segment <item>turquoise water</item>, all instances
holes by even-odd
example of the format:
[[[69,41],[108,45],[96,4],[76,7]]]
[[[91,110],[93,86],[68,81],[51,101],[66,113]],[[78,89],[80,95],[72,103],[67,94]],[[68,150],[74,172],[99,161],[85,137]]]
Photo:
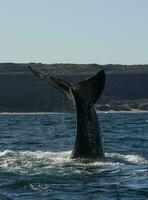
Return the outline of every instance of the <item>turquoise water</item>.
[[[133,114],[111,114],[108,113],[99,115],[101,125],[104,139],[104,146],[106,154],[106,160],[102,161],[98,161],[91,163],[78,162],[69,159],[75,138],[75,115],[69,114],[29,115],[0,115],[0,200],[7,200],[11,199],[16,200],[36,200],[40,199],[65,200],[113,200],[115,199],[120,200],[144,200],[148,199],[148,114],[141,113]]]

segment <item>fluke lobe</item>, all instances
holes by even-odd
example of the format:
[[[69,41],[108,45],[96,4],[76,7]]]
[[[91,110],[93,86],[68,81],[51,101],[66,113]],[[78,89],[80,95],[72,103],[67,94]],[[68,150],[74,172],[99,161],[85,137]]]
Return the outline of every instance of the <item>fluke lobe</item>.
[[[77,127],[76,138],[73,150],[71,156],[71,158],[75,159],[77,158],[92,159],[100,159],[104,157],[103,144],[102,146],[101,133],[100,127],[94,106],[95,103],[102,93],[105,83],[105,75],[104,70],[102,70],[97,73],[93,76],[86,80],[71,84],[65,81],[49,75],[37,71],[29,67],[29,69],[41,79],[46,81],[53,86],[62,92],[72,100],[75,105],[76,111],[77,123]]]

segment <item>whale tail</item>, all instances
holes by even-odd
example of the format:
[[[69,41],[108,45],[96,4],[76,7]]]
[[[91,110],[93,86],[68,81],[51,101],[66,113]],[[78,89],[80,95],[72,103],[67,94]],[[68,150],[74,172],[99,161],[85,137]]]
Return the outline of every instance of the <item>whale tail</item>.
[[[87,158],[91,159],[102,158],[104,157],[104,153],[102,143],[101,136],[101,132],[97,117],[95,110],[93,106],[102,93],[105,83],[105,74],[103,70],[100,71],[93,76],[86,80],[71,84],[65,81],[43,73],[37,71],[29,67],[29,69],[33,71],[39,78],[46,81],[53,86],[59,90],[71,99],[75,103],[77,119],[77,130],[75,143],[74,148],[72,152],[71,158]]]
[[[77,102],[81,102],[85,107],[92,107],[96,102],[102,93],[104,88],[105,82],[105,75],[104,70],[102,70],[100,71],[91,77],[83,81],[78,82],[72,86],[74,92],[73,93]]]
[[[52,76],[46,74],[41,72],[37,71],[30,67],[28,67],[30,70],[42,80],[46,81],[60,91],[70,98],[70,99],[82,102],[84,105],[89,106],[93,106],[102,93],[105,83],[105,75],[104,70],[101,70],[97,73],[91,77],[85,80],[78,82],[74,84],[71,84],[66,81],[62,80]]]
[[[35,70],[29,66],[28,68],[37,76],[42,80],[46,81],[57,89],[59,90],[71,99],[72,98],[70,94],[71,86],[68,82],[65,81],[52,76],[50,76],[44,73],[39,72]]]

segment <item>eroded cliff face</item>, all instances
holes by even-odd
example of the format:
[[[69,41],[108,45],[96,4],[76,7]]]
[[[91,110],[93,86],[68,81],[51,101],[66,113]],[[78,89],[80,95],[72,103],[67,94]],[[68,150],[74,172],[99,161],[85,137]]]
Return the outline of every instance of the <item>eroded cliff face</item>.
[[[106,72],[106,82],[105,89],[101,98],[96,106],[97,110],[129,110],[136,109],[147,110],[148,96],[148,65],[134,66],[111,65],[107,65],[103,66],[95,64],[85,65],[66,64],[62,64],[44,65],[39,63],[37,64],[28,64],[0,63],[0,112],[69,112],[74,111],[74,108],[70,101],[62,94],[57,91],[46,83],[41,81],[28,70],[27,66],[30,65],[37,69],[42,71],[47,72],[53,75],[60,76],[64,79],[72,82],[84,79],[94,73],[100,69],[104,69]]]

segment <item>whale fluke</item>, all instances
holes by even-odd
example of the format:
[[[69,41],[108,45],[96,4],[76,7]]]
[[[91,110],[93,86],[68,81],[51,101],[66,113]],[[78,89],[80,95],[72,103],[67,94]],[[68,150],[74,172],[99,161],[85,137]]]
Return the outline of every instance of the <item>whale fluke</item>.
[[[79,158],[92,159],[103,158],[104,156],[103,146],[102,144],[100,127],[99,124],[95,109],[94,110],[94,105],[102,93],[104,88],[105,82],[105,75],[104,70],[102,70],[97,73],[93,76],[86,80],[71,84],[65,81],[43,73],[37,71],[29,67],[29,69],[41,79],[46,81],[53,86],[62,92],[67,96],[74,102],[76,110],[77,122],[77,129],[76,138],[74,146],[72,153],[71,158]]]
[[[64,81],[52,76],[50,76],[46,74],[39,72],[35,70],[29,66],[28,68],[37,76],[42,80],[45,80],[46,81],[57,89],[64,93],[66,95],[71,99],[70,91],[71,87],[71,86],[68,82]]]

